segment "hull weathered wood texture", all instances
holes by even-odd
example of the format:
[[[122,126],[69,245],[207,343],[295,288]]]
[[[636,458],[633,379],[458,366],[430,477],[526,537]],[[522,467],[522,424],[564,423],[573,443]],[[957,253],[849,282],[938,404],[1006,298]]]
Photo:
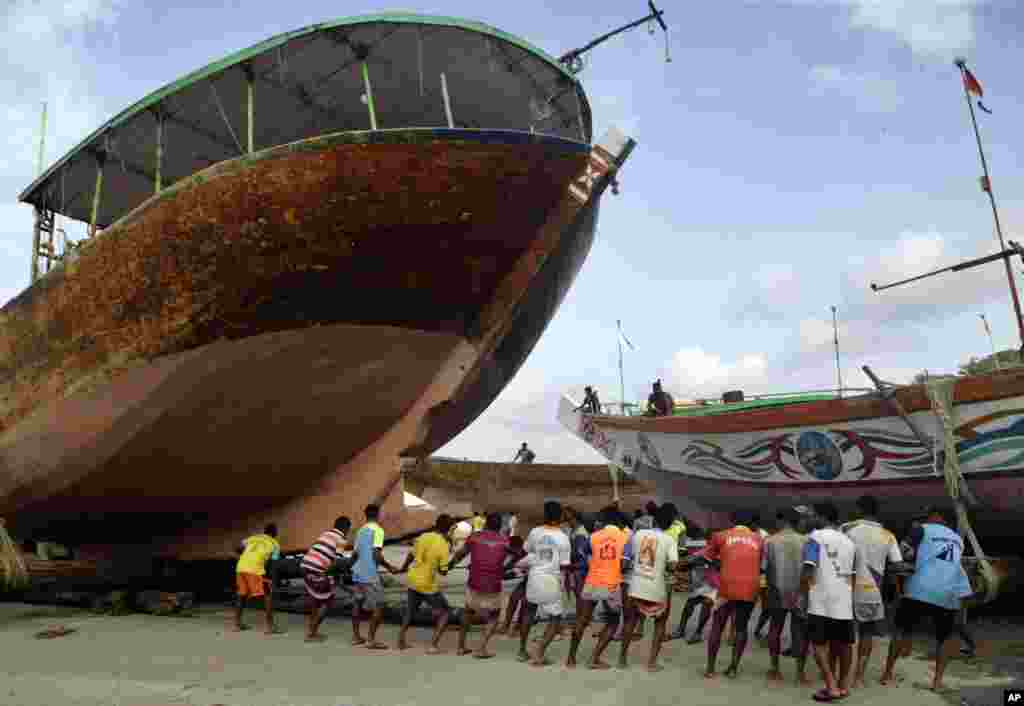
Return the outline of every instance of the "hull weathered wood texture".
[[[155,196],[102,234],[73,262],[48,276],[4,307],[1,333],[6,401],[0,445],[0,507],[16,535],[98,544],[164,537],[138,546],[187,559],[230,555],[240,535],[277,520],[286,546],[305,546],[340,513],[359,521],[364,504],[383,501],[389,532],[405,530],[399,461],[402,452],[430,453],[480,413],[515,372],[554,312],[591,245],[598,198],[582,204],[566,188],[586,168],[590,147],[572,141],[496,131],[413,130],[317,138],[218,165]],[[515,320],[531,318],[531,331],[501,352]],[[431,427],[432,418],[450,420],[443,435]]]
[[[715,514],[712,525],[726,525],[728,512],[738,508],[756,509],[769,518],[781,507],[831,500],[850,511],[857,496],[870,493],[880,497],[885,517],[902,523],[927,504],[950,504],[942,475],[936,472],[931,447],[922,446],[899,416],[880,397],[868,395],[851,398],[805,402],[783,406],[695,417],[679,416],[662,418],[595,416],[576,414],[570,401],[564,398],[558,415],[562,424],[609,459],[631,469],[637,478],[655,483],[662,498],[687,498]],[[982,539],[1014,536],[1024,515],[1024,371],[1016,370],[960,379],[954,391],[959,423],[955,433],[961,468],[970,488],[983,505],[972,514],[972,522]],[[898,389],[896,397],[918,427],[932,440],[941,440],[943,432],[922,385]]]

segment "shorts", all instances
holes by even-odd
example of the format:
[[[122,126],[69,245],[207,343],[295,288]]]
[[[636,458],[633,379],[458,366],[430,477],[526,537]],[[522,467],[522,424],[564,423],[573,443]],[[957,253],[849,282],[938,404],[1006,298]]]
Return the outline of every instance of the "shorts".
[[[754,608],[754,601],[729,600],[725,600],[719,597],[716,602],[715,611],[715,621],[720,622],[723,627],[730,617],[734,619],[734,626],[737,633],[746,633],[748,630],[748,624]]]
[[[904,597],[901,600],[894,616],[894,623],[902,638],[907,639],[917,624],[925,617],[929,617],[933,620],[936,640],[940,644],[949,639],[952,634],[959,611],[947,609],[931,604]]]
[[[591,602],[597,604],[603,604],[606,615],[613,615],[617,616],[621,613],[623,605],[621,588],[597,587],[585,584],[580,596],[582,600]]]
[[[352,587],[356,607],[366,611],[372,611],[384,605],[384,592],[381,583],[355,583]]]
[[[536,612],[536,617],[540,619],[551,618],[561,618],[564,613],[563,603],[560,594],[557,600],[539,604],[527,601],[527,608],[532,613]]]
[[[829,643],[855,644],[856,640],[856,624],[853,619],[847,620],[835,619],[812,614],[807,616],[806,630],[807,638],[812,644],[819,645]]]
[[[271,591],[271,581],[264,576],[243,572],[238,572],[236,576],[237,593],[240,598],[261,598]]]
[[[408,589],[407,592],[407,602],[405,616],[407,622],[411,620],[417,613],[423,603],[427,604],[435,614],[440,614],[449,610],[449,606],[443,593],[439,592],[427,594]]]
[[[885,611],[884,604],[878,603],[854,603],[854,614],[857,624],[859,635],[863,637],[877,637],[885,634],[886,630]]]
[[[333,578],[323,573],[308,571],[304,573],[303,579],[305,589],[309,603],[322,605],[331,603],[335,596],[335,583]]]
[[[465,608],[478,613],[489,612],[500,612],[503,605],[503,595],[501,592],[495,593],[487,593],[477,592],[467,588],[465,598]]]
[[[657,619],[663,616],[670,607],[669,601],[663,601],[660,602],[647,600],[630,596],[629,599],[631,607],[643,616]]]
[[[537,607],[540,617],[559,617],[564,613],[563,598],[561,583],[558,578],[548,575],[533,575],[528,578],[526,593],[526,598],[528,605]]]

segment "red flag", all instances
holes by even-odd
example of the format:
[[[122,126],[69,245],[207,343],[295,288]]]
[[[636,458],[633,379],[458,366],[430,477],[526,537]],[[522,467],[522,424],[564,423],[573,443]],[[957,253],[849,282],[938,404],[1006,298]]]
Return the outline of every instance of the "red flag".
[[[975,93],[979,98],[983,97],[983,90],[980,84],[973,74],[964,66],[964,82],[966,90],[970,93]]]

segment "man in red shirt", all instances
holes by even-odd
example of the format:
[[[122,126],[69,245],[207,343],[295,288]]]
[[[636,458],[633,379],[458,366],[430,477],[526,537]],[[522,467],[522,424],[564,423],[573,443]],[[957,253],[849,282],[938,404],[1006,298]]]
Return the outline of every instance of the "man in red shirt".
[[[484,529],[471,535],[449,563],[453,567],[470,555],[469,576],[457,652],[459,656],[469,654],[470,650],[466,646],[468,628],[478,615],[485,618],[487,622],[482,643],[474,656],[479,659],[491,658],[495,655],[487,650],[487,646],[496,631],[503,601],[502,592],[505,559],[509,552],[509,538],[501,533],[501,516],[493,512],[486,517]]]
[[[734,618],[737,636],[730,665],[724,674],[728,677],[735,678],[748,638],[748,623],[759,591],[763,551],[763,541],[760,535],[750,528],[751,516],[749,512],[739,511],[733,514],[735,527],[714,534],[708,546],[706,557],[714,564],[720,564],[720,584],[718,598],[722,603],[715,612],[708,644],[708,659],[705,677],[710,679],[716,676],[715,666],[723,631],[730,618]]]

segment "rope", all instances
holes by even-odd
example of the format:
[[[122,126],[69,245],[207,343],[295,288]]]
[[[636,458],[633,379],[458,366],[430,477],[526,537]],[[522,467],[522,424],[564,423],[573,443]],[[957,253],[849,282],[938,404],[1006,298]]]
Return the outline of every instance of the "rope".
[[[619,467],[613,463],[609,463],[608,466],[613,489],[613,501],[619,501],[618,479],[619,473]]]
[[[0,587],[5,587],[12,590],[22,588],[28,585],[29,579],[27,566],[23,556],[6,529],[4,520],[0,518]]]
[[[210,85],[210,92],[213,93],[213,98],[217,105],[217,110],[220,111],[220,117],[224,119],[224,123],[227,127],[227,131],[231,133],[231,137],[237,145],[239,149],[239,154],[243,155],[247,153],[242,147],[242,142],[239,141],[238,135],[234,134],[234,128],[231,127],[231,121],[227,119],[227,113],[224,112],[224,108],[220,102],[220,97],[217,93],[217,88],[211,80]]]
[[[986,601],[995,598],[997,577],[971,526],[969,517],[961,496],[961,472],[954,434],[954,430],[958,425],[958,414],[954,405],[954,392],[957,379],[930,379],[924,384],[934,412],[942,429],[945,454],[945,464],[942,470],[947,491],[954,504],[960,533],[967,538],[978,560],[981,574],[986,584]],[[934,454],[937,465],[939,454]]]

